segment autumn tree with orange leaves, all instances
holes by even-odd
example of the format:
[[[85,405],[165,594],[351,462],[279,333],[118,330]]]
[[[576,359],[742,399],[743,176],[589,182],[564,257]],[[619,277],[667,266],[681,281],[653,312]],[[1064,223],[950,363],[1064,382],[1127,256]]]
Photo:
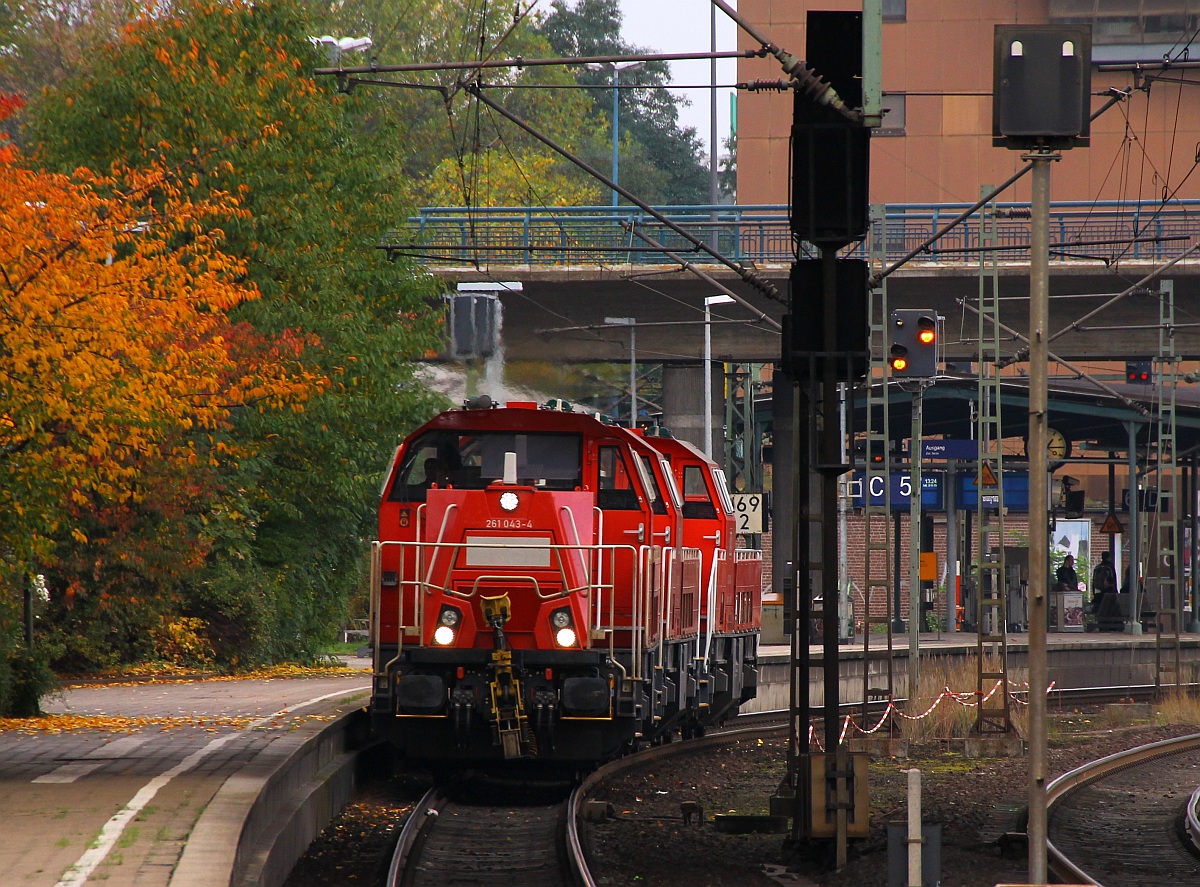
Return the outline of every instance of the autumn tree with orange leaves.
[[[256,288],[245,280],[245,261],[223,252],[221,224],[245,214],[230,194],[214,193],[205,200],[193,200],[179,188],[186,171],[172,173],[160,168],[97,177],[82,168],[69,176],[27,169],[13,147],[0,145],[0,456],[0,549],[10,589],[51,557],[58,539],[69,538],[83,546],[98,514],[144,514],[147,503],[176,499],[187,492],[182,480],[243,454],[229,437],[231,412],[249,407],[266,410],[301,404],[327,381],[298,363],[307,342],[298,336],[279,336],[270,342],[229,318],[229,311],[259,297]],[[0,103],[0,116],[16,105],[11,97]],[[190,547],[202,544],[200,536],[191,535]]]
[[[228,427],[215,433],[199,421],[163,442],[172,458],[195,452],[196,462],[177,472],[160,471],[136,509],[82,510],[77,519],[87,541],[60,534],[47,574],[50,631],[57,665],[102,665],[109,657],[136,658],[150,618],[130,625],[127,615],[149,595],[200,625],[218,660],[234,663],[301,658],[320,653],[362,582],[366,538],[372,531],[380,468],[399,438],[430,414],[433,402],[411,363],[439,345],[440,287],[408,264],[386,262],[376,244],[411,212],[400,198],[408,119],[385,98],[363,89],[340,96],[332,79],[315,80],[310,71],[326,62],[307,36],[325,32],[298,0],[178,0],[127,26],[74,73],[32,100],[24,120],[31,161],[66,175],[79,168],[166,168],[184,171],[170,197],[188,206],[236,198],[236,213],[196,217],[192,228],[181,225],[169,242],[189,244],[211,237],[259,296],[228,308],[233,327],[219,334],[223,343],[259,355],[263,345],[303,344],[294,357],[311,377],[328,380],[299,410],[238,408],[233,397],[260,398],[263,392],[232,385]],[[211,467],[204,459],[212,446],[232,448],[238,456]],[[144,195],[154,214],[164,212],[168,192]]]
[[[70,507],[136,501],[140,467],[150,457],[178,467],[222,458],[221,436],[233,407],[252,402],[271,407],[302,400],[324,382],[295,364],[302,342],[280,342],[270,355],[237,353],[238,335],[226,312],[258,295],[243,281],[245,262],[223,253],[214,220],[237,215],[234,199],[219,194],[204,202],[189,201],[163,171],[129,172],[123,178],[97,177],[81,170],[71,178],[21,169],[10,159],[0,167],[0,383],[4,387],[0,424],[0,509],[5,547],[34,558],[43,552],[45,540],[65,528],[83,542],[85,533],[72,524]],[[139,196],[153,190],[158,198],[152,211]],[[215,446],[203,448],[205,433]]]

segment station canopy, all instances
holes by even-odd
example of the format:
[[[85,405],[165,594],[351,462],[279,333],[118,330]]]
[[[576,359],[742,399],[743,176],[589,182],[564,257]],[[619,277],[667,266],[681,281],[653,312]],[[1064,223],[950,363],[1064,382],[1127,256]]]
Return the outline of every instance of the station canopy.
[[[1132,427],[1139,452],[1156,443],[1159,433],[1159,413],[1170,406],[1169,392],[1155,385],[1104,382],[1111,394],[1085,379],[1051,377],[1048,388],[1048,426],[1062,433],[1071,443],[1074,457],[1085,451],[1097,456],[1128,452]],[[924,391],[922,436],[967,439],[975,436],[975,406],[979,395],[975,377],[942,376]],[[1176,387],[1176,458],[1183,458],[1200,450],[1200,386],[1182,381]],[[1001,381],[1001,424],[1005,440],[1022,439],[1027,435],[1029,415],[1029,389],[1026,377],[1014,377]],[[893,383],[889,396],[889,440],[907,440],[911,435],[912,394]],[[853,426],[857,433],[865,432],[865,398],[860,390],[855,397]]]

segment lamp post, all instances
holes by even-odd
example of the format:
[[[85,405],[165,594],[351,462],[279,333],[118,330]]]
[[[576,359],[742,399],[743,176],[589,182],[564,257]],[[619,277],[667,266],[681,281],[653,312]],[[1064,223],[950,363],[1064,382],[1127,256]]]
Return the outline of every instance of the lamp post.
[[[731,303],[735,301],[731,296],[721,294],[705,297],[704,302],[705,319],[704,325],[704,451],[707,458],[712,459],[712,440],[713,436],[712,417],[713,410],[712,395],[711,362],[711,306],[715,305]]]
[[[619,76],[621,71],[637,69],[644,66],[645,62],[638,61],[619,64],[604,64],[592,63],[585,66],[590,70],[603,70],[611,68],[612,100],[612,179],[614,184],[619,184]],[[617,207],[619,195],[615,188],[612,192],[612,205]]]
[[[326,48],[330,65],[340,65],[341,56],[346,52],[365,51],[373,45],[372,39],[368,37],[348,37],[336,38],[330,35],[325,35],[320,37],[308,37],[309,41],[316,47],[322,46]]]
[[[630,334],[630,351],[629,374],[631,405],[629,423],[629,428],[636,428],[637,424],[636,364],[636,319],[632,317],[605,317],[604,321],[605,325],[620,326],[628,326]]]

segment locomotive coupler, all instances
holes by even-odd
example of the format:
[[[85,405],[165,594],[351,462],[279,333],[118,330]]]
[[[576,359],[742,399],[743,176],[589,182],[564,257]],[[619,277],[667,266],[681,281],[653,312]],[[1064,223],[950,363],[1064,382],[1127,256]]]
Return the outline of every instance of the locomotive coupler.
[[[532,753],[530,739],[531,735],[523,705],[521,686],[512,668],[512,652],[507,647],[507,640],[503,629],[512,608],[507,594],[494,597],[481,599],[481,607],[485,618],[495,632],[495,648],[491,654],[491,679],[489,683],[494,723],[494,742],[501,746],[505,759],[526,756]]]

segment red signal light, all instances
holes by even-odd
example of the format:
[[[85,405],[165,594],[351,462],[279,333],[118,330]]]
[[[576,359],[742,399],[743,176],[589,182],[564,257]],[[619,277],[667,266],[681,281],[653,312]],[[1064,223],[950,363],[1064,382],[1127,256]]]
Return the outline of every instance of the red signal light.
[[[920,316],[917,320],[917,341],[923,345],[929,345],[933,344],[936,338],[936,322],[934,318],[929,316]]]

